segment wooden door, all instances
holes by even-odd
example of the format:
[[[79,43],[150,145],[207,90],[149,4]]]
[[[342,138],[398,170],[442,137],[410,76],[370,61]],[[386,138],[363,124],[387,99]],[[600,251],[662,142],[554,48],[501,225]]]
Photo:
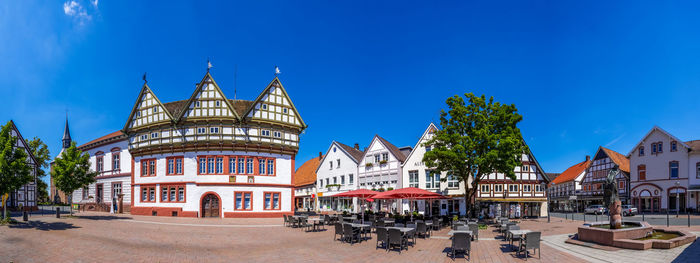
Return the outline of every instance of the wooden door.
[[[210,194],[208,194],[203,198],[202,203],[202,216],[205,217],[219,217],[219,199],[216,195]]]

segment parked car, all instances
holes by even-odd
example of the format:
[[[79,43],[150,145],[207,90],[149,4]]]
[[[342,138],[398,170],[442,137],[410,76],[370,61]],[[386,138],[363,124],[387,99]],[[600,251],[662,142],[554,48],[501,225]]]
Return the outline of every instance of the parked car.
[[[622,205],[621,208],[622,212],[621,212],[623,216],[633,216],[637,214],[638,212],[637,208],[631,205]]]
[[[607,209],[602,205],[592,205],[585,208],[584,212],[588,214],[598,214],[602,215],[602,214],[606,213]]]

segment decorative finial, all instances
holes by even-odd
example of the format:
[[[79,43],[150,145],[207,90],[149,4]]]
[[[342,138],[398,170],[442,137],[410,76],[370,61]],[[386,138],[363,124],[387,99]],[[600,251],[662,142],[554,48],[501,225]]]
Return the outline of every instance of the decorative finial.
[[[144,83],[147,83],[147,72],[144,72],[142,79],[143,79]]]
[[[275,76],[277,76],[281,73],[279,67],[275,65]]]
[[[207,72],[209,72],[210,68],[211,68],[213,67],[208,57],[207,62]]]

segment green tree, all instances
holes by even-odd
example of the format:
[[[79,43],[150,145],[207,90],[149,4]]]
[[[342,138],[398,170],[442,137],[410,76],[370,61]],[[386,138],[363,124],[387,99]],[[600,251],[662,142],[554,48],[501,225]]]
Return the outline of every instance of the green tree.
[[[457,178],[460,182],[464,182],[465,194],[464,198],[468,213],[472,212],[472,204],[480,182],[483,177],[491,173],[499,172],[504,174],[512,180],[516,180],[514,168],[521,165],[522,154],[527,151],[527,146],[523,142],[521,133],[516,124],[522,120],[522,116],[518,114],[515,105],[502,104],[494,101],[492,97],[487,100],[485,96],[478,97],[471,93],[465,94],[467,102],[461,97],[456,95],[447,99],[448,111],[442,110],[440,116],[440,123],[442,127],[425,145],[431,145],[433,149],[425,154],[423,160],[428,167],[434,167],[437,172],[445,172]],[[471,187],[466,186],[471,180]],[[448,178],[442,178],[443,182]]]
[[[46,174],[44,169],[48,168],[50,157],[50,153],[46,144],[38,137],[34,137],[33,139],[27,142],[28,146],[32,152],[36,160],[39,169],[37,172],[38,181],[37,179],[37,198],[39,202],[46,202],[50,200],[49,195],[47,188],[48,186],[43,180]]]
[[[54,183],[58,189],[66,193],[70,199],[71,211],[72,216],[72,193],[76,190],[84,187],[96,181],[97,172],[90,171],[89,155],[78,150],[75,142],[73,142],[70,147],[64,150],[61,155],[55,161],[54,168],[51,173],[51,174],[54,179]]]
[[[9,122],[5,125],[1,127],[0,134],[0,196],[11,193],[34,179],[31,173],[31,168],[27,161],[28,154],[22,149],[24,148],[17,147],[17,137],[13,136],[11,132],[13,123]],[[7,213],[7,204],[3,202],[3,219]]]

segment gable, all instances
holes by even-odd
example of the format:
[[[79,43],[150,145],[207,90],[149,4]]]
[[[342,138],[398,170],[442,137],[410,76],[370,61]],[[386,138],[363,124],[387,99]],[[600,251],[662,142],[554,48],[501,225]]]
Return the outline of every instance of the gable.
[[[316,171],[317,172],[326,164],[330,161],[334,161],[341,158],[341,163],[345,163],[350,162],[354,164],[353,167],[356,167],[360,160],[355,160],[344,148],[339,142],[333,141],[327,150],[326,154],[324,154]]]
[[[253,104],[246,114],[245,117],[255,120],[259,120],[273,122],[300,128],[306,128],[306,126],[288,95],[277,77],[275,78],[253,103]]]
[[[211,117],[228,118],[238,120],[238,116],[230,102],[225,96],[219,87],[208,72],[197,87],[188,101],[178,120],[182,120],[184,118],[207,118]]]
[[[424,154],[425,154],[425,147],[426,146],[422,145],[432,138],[437,131],[439,129],[433,124],[435,123],[430,123],[416,144],[413,148],[411,152],[407,155],[406,160],[410,162],[405,162],[404,165],[411,162],[413,158],[417,158],[420,157],[422,163],[422,155],[418,156],[419,154],[415,152],[419,151]],[[418,157],[413,157],[415,155]]]
[[[14,122],[14,121],[10,120],[11,125],[11,129],[10,134],[15,137],[16,137],[17,141],[16,142],[16,146],[24,149],[24,150],[27,155],[27,163],[31,164],[32,165],[36,164],[36,160],[34,155],[29,146],[19,131]]]
[[[124,130],[134,129],[151,125],[165,123],[171,123],[173,118],[165,108],[147,84],[144,84],[142,89],[138,97],[126,124]]]
[[[657,126],[655,126],[634,146],[626,156],[629,157],[634,154],[637,154],[637,150],[646,142],[655,142],[659,140],[650,137],[657,137],[662,136],[668,139],[668,141],[677,141],[679,145],[687,149],[691,149],[690,145],[679,139],[668,132]]]

